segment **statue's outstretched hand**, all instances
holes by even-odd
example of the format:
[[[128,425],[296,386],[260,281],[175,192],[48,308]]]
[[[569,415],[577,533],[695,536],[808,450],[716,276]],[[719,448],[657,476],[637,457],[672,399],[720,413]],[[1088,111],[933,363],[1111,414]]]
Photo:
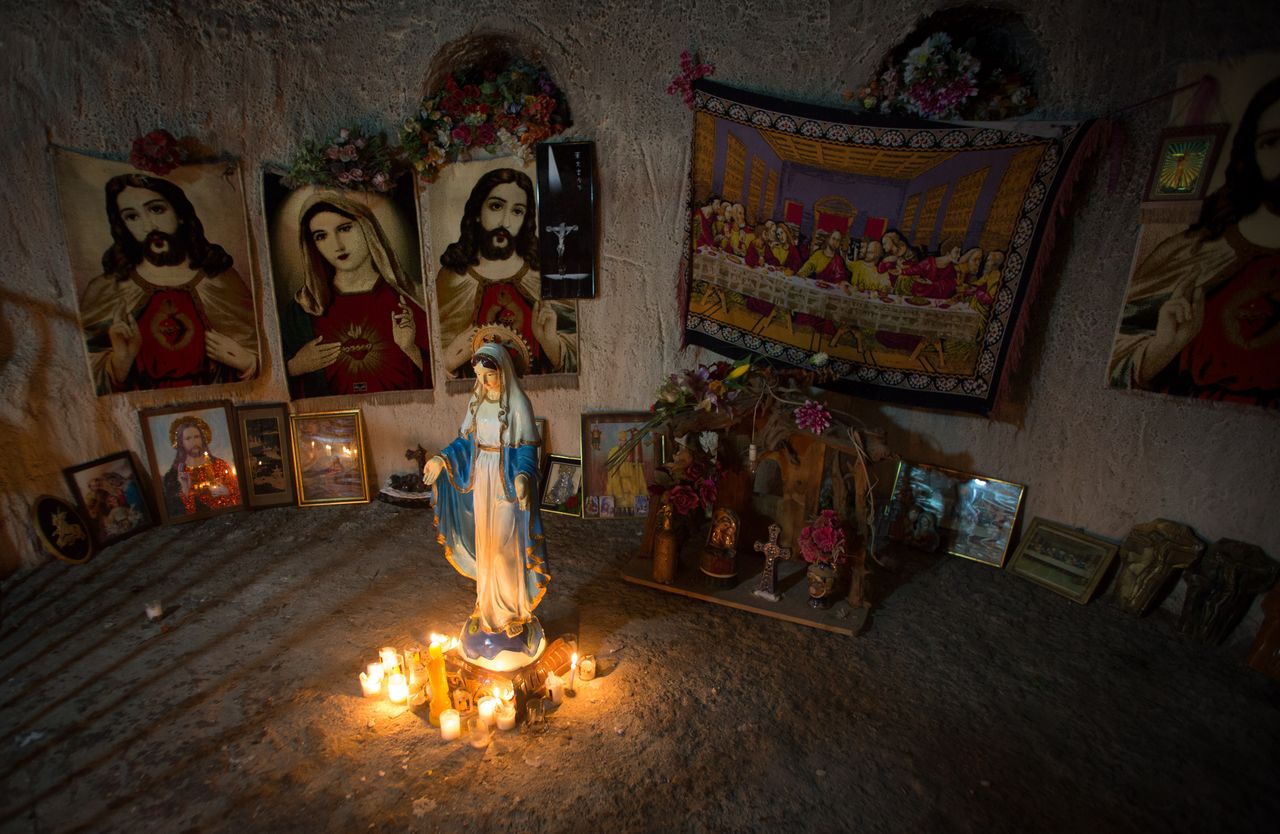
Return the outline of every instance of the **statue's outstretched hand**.
[[[526,512],[529,508],[529,492],[530,480],[527,474],[522,473],[516,475],[514,485],[519,509]]]
[[[434,456],[427,461],[423,469],[423,482],[427,485],[432,485],[436,481],[444,467],[444,460],[438,456]]]

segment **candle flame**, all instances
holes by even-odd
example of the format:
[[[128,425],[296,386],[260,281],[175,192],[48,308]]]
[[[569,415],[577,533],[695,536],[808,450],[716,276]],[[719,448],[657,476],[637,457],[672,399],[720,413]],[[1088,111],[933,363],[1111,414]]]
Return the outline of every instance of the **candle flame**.
[[[571,668],[576,668],[578,660],[578,656],[576,652],[571,655]]]

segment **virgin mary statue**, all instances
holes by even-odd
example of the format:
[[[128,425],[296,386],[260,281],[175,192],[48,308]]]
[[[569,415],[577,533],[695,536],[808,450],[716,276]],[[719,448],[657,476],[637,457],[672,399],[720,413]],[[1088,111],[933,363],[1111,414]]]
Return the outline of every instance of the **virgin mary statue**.
[[[533,612],[545,593],[549,578],[537,496],[538,479],[537,450],[540,440],[529,400],[521,389],[508,351],[499,344],[485,343],[475,351],[470,361],[477,380],[457,438],[424,465],[424,482],[435,485],[435,525],[447,559],[463,575],[476,581],[476,604],[460,635],[462,655],[471,663],[493,671],[512,671],[536,661],[545,648],[544,632]]]

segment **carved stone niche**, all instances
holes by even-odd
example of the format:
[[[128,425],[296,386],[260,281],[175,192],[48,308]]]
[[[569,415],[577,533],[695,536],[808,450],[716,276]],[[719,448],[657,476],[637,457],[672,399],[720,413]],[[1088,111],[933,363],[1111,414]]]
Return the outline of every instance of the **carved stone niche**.
[[[1203,559],[1184,574],[1186,593],[1177,631],[1202,642],[1220,644],[1244,616],[1256,595],[1268,590],[1276,581],[1278,565],[1258,546],[1229,539],[1219,539],[1209,550]]]
[[[1205,549],[1205,543],[1195,535],[1189,527],[1163,518],[1152,522],[1136,525],[1127,536],[1120,548],[1120,565],[1115,584],[1115,596],[1120,608],[1139,617],[1148,612],[1165,588],[1175,571],[1185,569],[1195,563]]]

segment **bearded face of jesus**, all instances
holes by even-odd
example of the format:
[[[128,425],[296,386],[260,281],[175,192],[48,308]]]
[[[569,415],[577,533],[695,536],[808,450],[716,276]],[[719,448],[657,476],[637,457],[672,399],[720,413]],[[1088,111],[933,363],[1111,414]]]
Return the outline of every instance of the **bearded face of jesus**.
[[[117,208],[127,230],[142,248],[144,256],[150,263],[161,266],[179,264],[186,260],[186,245],[183,237],[177,234],[180,226],[178,215],[167,199],[157,192],[142,188],[128,187],[121,191],[117,199]]]
[[[516,182],[498,184],[489,192],[482,206],[479,219],[483,232],[480,242],[480,254],[488,260],[502,260],[510,257],[514,251],[514,243],[524,225],[528,211],[527,198],[524,190]]]

